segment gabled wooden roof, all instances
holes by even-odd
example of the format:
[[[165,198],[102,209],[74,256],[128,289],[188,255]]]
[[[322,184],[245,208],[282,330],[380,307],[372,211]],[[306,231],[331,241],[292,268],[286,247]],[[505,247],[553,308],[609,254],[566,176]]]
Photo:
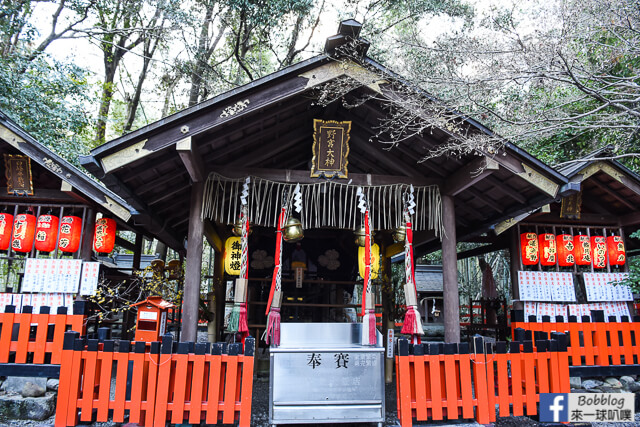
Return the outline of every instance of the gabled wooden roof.
[[[32,170],[34,177],[34,196],[13,196],[7,194],[6,188],[0,190],[0,201],[9,203],[18,201],[22,203],[33,201],[35,203],[49,202],[64,203],[81,203],[87,205],[92,205],[102,212],[119,218],[122,223],[126,223],[131,217],[133,209],[115,193],[96,182],[62,158],[41,144],[9,118],[4,113],[0,112],[0,154],[19,154],[28,156],[31,160]]]
[[[309,179],[314,118],[352,122],[349,162],[349,178],[353,185],[392,183],[435,184],[445,193],[454,196],[459,237],[483,232],[499,220],[509,218],[534,206],[540,206],[564,194],[568,179],[512,144],[506,143],[504,151],[494,155],[450,157],[421,161],[430,149],[444,142],[450,137],[446,130],[435,128],[430,133],[410,138],[387,152],[381,144],[370,141],[381,118],[386,114],[383,102],[404,95],[394,89],[401,79],[370,58],[365,58],[362,65],[348,61],[337,61],[324,53],[201,103],[94,149],[81,163],[115,192],[119,194],[136,210],[135,221],[167,243],[182,242],[187,233],[191,182],[205,180],[210,171],[233,178],[250,174],[266,178],[291,182],[318,182],[317,178]],[[319,106],[315,99],[316,90],[325,83],[345,77],[358,81],[359,86],[326,107]],[[461,117],[461,124],[472,132],[491,133],[488,129],[474,121]],[[349,108],[349,102],[373,93],[377,96],[353,108]]]
[[[590,154],[583,161],[572,163],[558,170],[566,175],[572,183],[579,183],[582,196],[582,210],[581,221],[625,227],[635,227],[640,226],[640,176],[616,160],[609,158],[611,154],[611,147],[606,147]]]

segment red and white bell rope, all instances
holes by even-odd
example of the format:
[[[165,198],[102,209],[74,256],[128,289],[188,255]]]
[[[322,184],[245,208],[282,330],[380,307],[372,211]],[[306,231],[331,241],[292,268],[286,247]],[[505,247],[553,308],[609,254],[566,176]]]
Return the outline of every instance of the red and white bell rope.
[[[412,224],[408,212],[406,218],[405,260],[405,269],[406,281],[404,285],[405,300],[407,309],[401,333],[411,335],[413,343],[420,343],[420,338],[424,333],[421,318],[417,308],[417,294],[414,273],[413,240]]]
[[[282,246],[283,242],[282,231],[287,219],[287,208],[283,207],[279,216],[278,225],[276,235],[276,250],[274,258],[275,262],[269,298],[267,304],[266,315],[268,313],[267,328],[263,336],[267,345],[271,343],[277,346],[280,346],[280,327],[281,317],[280,312],[282,296],[281,285]]]
[[[369,215],[369,211],[367,209],[364,216],[365,232],[365,262],[363,289],[362,302],[362,313],[363,317],[362,334],[362,345],[376,345],[376,328],[375,305],[375,296],[371,282],[371,235]]]
[[[248,283],[248,238],[249,232],[248,205],[247,201],[249,184],[249,178],[247,178],[243,187],[243,191],[241,195],[241,201],[242,207],[240,215],[241,225],[241,266],[240,275],[236,282],[234,298],[234,305],[229,320],[229,330],[233,332],[237,332],[241,334],[243,340],[249,333],[247,315],[247,303],[246,303]]]

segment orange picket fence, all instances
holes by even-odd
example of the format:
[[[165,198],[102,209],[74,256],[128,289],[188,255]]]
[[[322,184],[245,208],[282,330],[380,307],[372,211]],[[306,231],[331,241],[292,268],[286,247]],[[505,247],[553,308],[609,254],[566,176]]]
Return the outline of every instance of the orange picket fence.
[[[482,337],[475,340],[475,352],[470,352],[467,343],[440,343],[410,345],[406,340],[399,340],[396,361],[396,375],[398,416],[402,427],[411,426],[415,417],[418,421],[441,420],[476,419],[481,425],[496,421],[496,404],[499,409],[499,416],[536,415],[540,393],[566,393],[570,391],[568,365],[565,336],[557,333],[552,340],[533,342],[510,343],[509,353],[505,342],[483,345]]]
[[[240,354],[242,350],[242,344],[173,342],[171,336],[164,336],[162,343],[135,342],[119,341],[117,347],[114,341],[81,340],[76,333],[66,333],[65,338],[56,412],[55,426],[74,426],[81,422],[105,422],[111,420],[117,423],[127,422],[150,426],[163,426],[168,422],[175,424],[200,424],[233,423],[237,421],[239,426],[250,426],[255,339],[246,338],[244,354]]]
[[[52,364],[57,365],[61,364],[64,336],[65,332],[70,330],[85,334],[86,320],[83,302],[75,302],[74,307],[74,314],[68,315],[66,307],[58,307],[56,314],[50,314],[50,307],[41,306],[38,314],[32,313],[32,307],[24,306],[21,313],[15,313],[15,306],[6,306],[4,313],[0,313],[0,363],[5,364],[9,363],[24,364]]]
[[[570,316],[570,322],[524,322],[520,321],[512,322],[514,340],[521,341],[528,339],[543,339],[553,332],[559,332],[568,334],[568,346],[569,362],[571,367],[587,366],[598,366],[602,367],[620,365],[640,365],[640,321],[630,322],[627,316],[623,316],[621,322],[615,321],[614,317],[605,322],[603,311],[592,311],[592,316],[584,316],[579,324],[574,316]]]

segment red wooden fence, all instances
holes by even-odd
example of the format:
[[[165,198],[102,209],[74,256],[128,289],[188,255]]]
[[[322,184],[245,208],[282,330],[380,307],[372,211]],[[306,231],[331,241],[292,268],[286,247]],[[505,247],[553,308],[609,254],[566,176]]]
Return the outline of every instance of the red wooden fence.
[[[500,416],[536,415],[540,392],[566,393],[570,391],[566,346],[563,336],[556,340],[537,342],[535,349],[532,342],[525,342],[522,346],[518,343],[511,343],[509,353],[505,342],[498,342],[494,350],[490,344],[483,353],[482,339],[476,340],[477,353],[469,352],[469,344],[425,344],[410,346],[406,340],[400,340],[396,365],[398,417],[403,427],[411,426],[413,417],[420,421],[448,419],[452,420],[476,418],[481,425],[496,421],[496,405],[498,405]]]
[[[604,316],[602,312],[593,311],[594,323],[589,316],[584,316],[581,323],[577,323],[574,317],[570,315],[570,322],[512,322],[514,340],[536,339],[543,338],[554,332],[568,333],[568,350],[570,366],[595,366],[628,365],[640,364],[640,322],[629,322],[627,316],[623,317],[623,322],[616,322],[613,318],[608,322],[604,322]]]
[[[5,308],[5,313],[0,313],[0,363],[39,364],[61,364],[64,335],[66,331],[70,330],[85,334],[86,318],[84,314],[84,304],[74,304],[74,314],[68,316],[66,307],[59,307],[56,314],[50,314],[50,307],[40,306],[40,313],[33,315],[31,306],[24,306],[21,313],[15,313],[15,306],[10,305]]]
[[[128,414],[128,422],[151,426],[163,426],[168,422],[175,424],[200,424],[203,420],[207,424],[239,422],[239,426],[250,426],[254,355],[254,338],[246,338],[244,355],[240,353],[242,344],[174,343],[170,336],[164,336],[162,344],[136,342],[132,352],[130,341],[119,341],[117,348],[112,340],[105,341],[101,349],[97,340],[88,340],[87,345],[73,333],[66,333],[65,338],[56,412],[55,426],[74,426],[81,422],[107,422],[111,416],[113,422],[122,423]]]

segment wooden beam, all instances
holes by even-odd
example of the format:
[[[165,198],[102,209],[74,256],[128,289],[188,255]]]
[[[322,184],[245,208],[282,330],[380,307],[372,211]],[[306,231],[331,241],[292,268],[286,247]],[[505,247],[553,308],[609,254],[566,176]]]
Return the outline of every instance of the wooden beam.
[[[509,248],[509,243],[502,240],[497,242],[472,249],[462,252],[457,254],[457,259],[459,260],[475,256],[483,255],[492,252]]]
[[[323,180],[319,178],[310,178],[310,171],[300,170],[288,170],[234,167],[223,165],[212,165],[211,170],[225,177],[234,179],[245,177],[249,175],[271,180],[283,182],[294,182],[305,184],[322,182]],[[436,185],[441,181],[428,178],[413,178],[401,176],[361,174],[350,173],[348,179],[333,179],[334,182],[348,183],[350,180],[352,185],[378,185],[401,184],[411,184],[418,186]]]
[[[193,145],[192,137],[189,136],[176,143],[176,149],[192,181],[197,182],[203,181],[206,177],[205,169],[202,160],[202,158],[199,154],[197,146]]]
[[[199,306],[202,260],[204,225],[201,214],[204,191],[204,182],[200,181],[194,183],[191,189],[191,195],[186,264],[184,286],[184,295],[182,308],[183,316],[182,320],[181,337],[181,341],[197,341],[197,326],[199,314]]]
[[[46,201],[53,202],[65,203],[77,202],[76,198],[71,196],[68,192],[64,192],[59,190],[45,189],[34,188],[34,196],[17,196],[9,194],[6,187],[0,187],[0,200],[14,200],[23,203],[29,203],[36,200],[42,202]]]
[[[116,236],[116,240],[115,241],[116,245],[117,245],[123,248],[132,252],[135,252],[135,243],[130,242],[127,240],[119,236]]]
[[[481,157],[472,161],[445,179],[445,183],[442,190],[443,194],[454,196],[487,177],[499,169],[498,163],[493,159],[486,157]]]
[[[640,184],[634,179],[628,176],[625,175],[620,178],[621,181],[624,185],[635,193],[639,195],[640,195]]]

